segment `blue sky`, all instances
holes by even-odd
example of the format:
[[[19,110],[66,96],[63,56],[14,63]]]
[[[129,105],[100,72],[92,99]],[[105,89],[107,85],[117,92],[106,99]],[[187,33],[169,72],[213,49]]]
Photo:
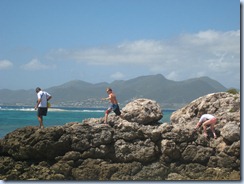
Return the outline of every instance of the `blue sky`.
[[[218,81],[226,87],[240,88],[240,1],[234,0],[111,0],[0,0],[0,89],[31,89],[37,87],[46,88],[59,85],[72,80],[81,80],[92,83],[109,82],[116,80],[127,80],[138,76],[160,74],[171,80],[180,81],[196,77],[207,76]]]

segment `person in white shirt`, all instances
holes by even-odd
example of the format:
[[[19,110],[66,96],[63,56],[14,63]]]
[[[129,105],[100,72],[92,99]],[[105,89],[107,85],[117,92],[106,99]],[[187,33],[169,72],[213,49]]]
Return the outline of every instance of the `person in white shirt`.
[[[36,88],[37,98],[37,103],[35,107],[35,110],[38,109],[37,114],[38,120],[40,124],[39,128],[44,128],[43,123],[43,116],[46,116],[47,115],[48,107],[48,101],[53,97],[48,93],[47,92],[40,90],[42,89],[38,87]]]
[[[215,131],[214,126],[217,121],[217,118],[210,114],[203,114],[200,118],[200,119],[195,128],[196,131],[201,125],[203,126],[204,136],[207,137],[208,135],[206,131],[207,126],[210,126],[210,128],[213,134],[215,139],[217,138]]]

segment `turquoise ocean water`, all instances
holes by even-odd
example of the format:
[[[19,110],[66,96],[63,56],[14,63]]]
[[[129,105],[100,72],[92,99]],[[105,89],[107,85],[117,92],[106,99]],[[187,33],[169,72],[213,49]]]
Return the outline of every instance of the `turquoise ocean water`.
[[[2,106],[1,108],[0,106],[0,139],[4,137],[7,133],[11,132],[18,128],[21,128],[27,126],[39,126],[39,123],[36,116],[37,112],[31,107],[6,106]],[[104,117],[104,113],[105,109],[89,108],[50,108],[46,117],[44,117],[44,126],[47,127],[61,125],[63,125],[70,122],[81,122],[85,119],[90,118],[97,118]],[[166,122],[170,122],[170,117],[172,113],[175,110],[163,110],[164,117],[159,121],[163,123]]]

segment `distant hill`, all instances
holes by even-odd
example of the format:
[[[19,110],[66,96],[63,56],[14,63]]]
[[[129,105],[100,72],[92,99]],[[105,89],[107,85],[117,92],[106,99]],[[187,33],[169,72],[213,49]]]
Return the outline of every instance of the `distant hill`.
[[[226,91],[228,90],[218,82],[208,77],[203,77],[180,81],[167,80],[163,75],[159,74],[157,75],[142,76],[129,80],[118,80],[111,83],[103,83],[93,84],[79,80],[71,81],[58,86],[56,86],[46,89],[53,97],[52,104],[56,106],[66,106],[89,107],[106,107],[108,104],[99,100],[102,98],[107,96],[105,88],[110,87],[114,90],[122,107],[124,105],[133,99],[140,98],[149,98],[155,100],[166,108],[177,108],[201,96],[211,93]],[[34,105],[36,101],[36,95],[34,89],[26,90],[12,90],[2,89],[0,92],[0,105]]]

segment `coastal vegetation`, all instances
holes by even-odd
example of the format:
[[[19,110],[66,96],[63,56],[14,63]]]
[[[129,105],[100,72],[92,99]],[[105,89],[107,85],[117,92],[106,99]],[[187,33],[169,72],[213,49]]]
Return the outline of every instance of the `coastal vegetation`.
[[[229,89],[228,88],[227,92],[233,94],[238,94],[239,92],[237,89],[233,88]]]

